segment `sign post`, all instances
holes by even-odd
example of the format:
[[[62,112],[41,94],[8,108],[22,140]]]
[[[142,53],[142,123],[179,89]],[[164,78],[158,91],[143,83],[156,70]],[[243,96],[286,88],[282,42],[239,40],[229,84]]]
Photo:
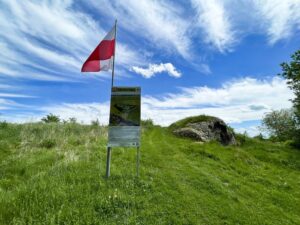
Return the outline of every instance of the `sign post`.
[[[108,135],[107,155],[106,170],[106,177],[108,178],[110,175],[110,169],[111,153],[112,147],[137,147],[137,155],[136,164],[137,176],[139,176],[140,146],[140,135],[141,129],[140,125],[141,105],[141,91],[140,87],[118,87],[114,86],[116,87],[112,87],[111,98],[110,113]]]

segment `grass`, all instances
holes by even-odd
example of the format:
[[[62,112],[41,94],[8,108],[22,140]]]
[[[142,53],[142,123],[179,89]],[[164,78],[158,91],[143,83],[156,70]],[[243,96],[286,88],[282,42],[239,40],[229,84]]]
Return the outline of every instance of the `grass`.
[[[171,130],[176,130],[176,129],[185,127],[188,123],[194,123],[208,121],[213,121],[219,119],[217,118],[212,116],[204,115],[197,115],[199,116],[194,116],[185,118],[181,120],[177,121],[169,126]]]
[[[142,138],[140,179],[135,178],[135,149],[121,148],[113,148],[112,159],[111,176],[108,180],[104,178],[105,170],[107,131],[105,127],[87,126],[76,124],[45,124],[40,123],[19,125],[12,124],[0,125],[0,224],[259,224],[300,224],[300,152],[284,144],[248,139],[240,146],[222,146],[217,143],[200,144],[171,135],[169,129],[153,126],[143,130]]]

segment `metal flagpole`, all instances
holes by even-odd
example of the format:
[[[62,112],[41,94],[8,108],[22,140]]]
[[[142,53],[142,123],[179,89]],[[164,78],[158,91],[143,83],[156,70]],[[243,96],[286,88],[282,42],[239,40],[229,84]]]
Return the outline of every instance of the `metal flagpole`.
[[[113,61],[112,76],[112,80],[111,87],[113,87],[114,81],[114,72],[115,58],[116,43],[117,31],[116,27],[117,25],[117,18],[115,21],[115,43],[114,50]]]
[[[110,170],[111,156],[111,152],[112,148],[111,147],[107,147],[107,152],[106,169],[106,177],[107,179],[110,175]],[[115,44],[114,48],[113,61],[112,76],[111,89],[113,88],[114,82],[114,72],[115,58],[116,42],[116,30],[117,20],[115,20]]]

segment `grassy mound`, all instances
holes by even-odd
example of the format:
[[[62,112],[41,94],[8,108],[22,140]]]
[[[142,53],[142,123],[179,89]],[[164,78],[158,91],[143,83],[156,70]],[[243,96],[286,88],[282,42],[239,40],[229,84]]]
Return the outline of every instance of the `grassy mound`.
[[[176,122],[173,123],[168,127],[172,130],[174,130],[185,127],[188,123],[193,123],[209,121],[214,121],[219,119],[216,117],[205,115],[200,115],[198,116],[194,116],[185,118]]]
[[[86,126],[75,124],[33,124],[17,125],[9,124],[0,128],[0,224],[258,224],[300,224],[300,194],[299,190],[300,164],[300,152],[286,145],[251,139],[247,139],[242,146],[237,147],[229,146],[225,147],[215,143],[198,144],[185,139],[175,138],[166,128],[152,127],[143,130],[141,153],[141,176],[137,180],[135,176],[135,149],[123,148],[113,148],[112,153],[111,178],[104,179],[105,169],[107,132],[105,127]]]

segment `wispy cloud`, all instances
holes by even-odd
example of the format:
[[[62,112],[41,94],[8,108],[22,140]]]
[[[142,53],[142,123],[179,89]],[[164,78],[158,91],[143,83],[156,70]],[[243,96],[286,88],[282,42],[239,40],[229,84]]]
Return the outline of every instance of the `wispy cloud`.
[[[210,44],[219,50],[219,51],[224,52],[232,47],[235,41],[234,31],[228,14],[228,10],[226,10],[223,4],[223,1],[219,0],[212,0],[208,1],[204,0],[191,0],[193,6],[196,10],[196,15],[197,21],[196,26],[200,27],[203,31],[203,35],[206,42]]]
[[[190,55],[191,40],[188,36],[188,29],[191,22],[183,16],[184,9],[170,1],[153,1],[143,0],[137,1],[133,0],[123,1],[111,0],[113,1],[100,0],[102,1],[94,0],[90,0],[93,4],[101,13],[110,17],[121,18],[120,24],[121,28],[133,33],[135,36],[145,38],[153,45],[173,53],[177,53],[187,59]],[[176,50],[176,52],[172,52],[172,48]]]
[[[253,0],[254,5],[261,22],[263,27],[266,31],[269,39],[270,44],[273,44],[281,40],[289,38],[295,33],[295,30],[300,30],[300,0],[283,0],[285,1],[277,0]]]
[[[154,76],[158,73],[161,73],[166,72],[169,76],[178,78],[181,77],[181,73],[178,71],[176,69],[171,63],[163,63],[159,64],[149,64],[148,68],[143,68],[135,66],[132,67],[132,71],[133,71],[138,74],[140,74],[144,77],[146,78],[150,78]]]
[[[285,81],[278,78],[274,78],[271,80],[259,80],[251,78],[245,78],[227,83],[220,88],[199,87],[189,88],[183,88],[181,93],[175,94],[171,93],[159,98],[148,96],[143,99],[144,112],[148,113],[148,117],[153,118],[157,123],[166,125],[179,119],[187,116],[203,114],[212,115],[220,117],[227,122],[241,122],[251,120],[260,120],[264,113],[273,109],[287,108],[291,107],[291,102],[289,101],[293,96],[292,92],[287,86]]]
[[[76,78],[74,75],[80,73],[80,68],[83,62],[105,34],[105,32],[92,17],[92,16],[76,10],[73,7],[73,1],[13,1],[2,1],[0,11],[0,21],[6,21],[1,23],[0,46],[2,51],[1,52],[0,66],[1,76],[5,75],[27,79],[56,80],[61,80],[62,75],[65,78],[69,77]],[[127,66],[129,61],[137,64],[144,58],[128,46],[121,43],[118,44],[118,51],[121,56],[118,60],[119,66]],[[105,74],[99,74],[99,76],[105,76]],[[26,76],[23,75],[26,70]]]
[[[5,93],[1,93],[0,91],[0,97],[13,98],[35,98],[35,96],[32,96],[20,94]],[[1,89],[1,85],[0,87]]]
[[[289,99],[293,98],[293,94],[286,84],[284,80],[278,78],[274,78],[270,80],[259,80],[251,78],[245,78],[243,79],[235,80],[226,84],[219,88],[198,87],[190,88],[183,88],[181,93],[172,93],[166,94],[159,98],[151,96],[146,96],[142,98],[142,118],[145,119],[149,118],[153,119],[156,123],[164,126],[183,118],[190,116],[202,114],[212,115],[222,118],[228,123],[240,123],[248,121],[260,120],[265,113],[273,109],[289,108],[292,105]],[[62,119],[66,119],[74,117],[83,122],[88,123],[92,120],[99,119],[103,125],[108,123],[109,109],[109,102],[101,103],[87,103],[69,104],[67,103],[40,107],[44,115],[50,113],[60,115]],[[35,118],[42,118],[41,113]]]
[[[200,39],[204,38],[205,42],[209,44],[221,52],[225,52],[229,50],[233,50],[236,45],[241,42],[245,36],[254,34],[259,35],[265,35],[271,45],[276,43],[281,40],[286,40],[293,36],[296,32],[300,30],[300,0],[287,0],[283,1],[279,0],[256,0],[246,1],[230,0],[226,1],[218,0],[212,0],[208,1],[202,0],[191,0],[192,6],[196,12],[196,23],[194,27],[199,27],[202,35],[197,34],[196,36]]]
[[[23,105],[16,102],[15,101],[2,98],[0,98],[0,109],[2,110],[15,109],[23,106]],[[15,116],[10,115],[10,116],[8,117],[12,119]],[[0,115],[2,114],[1,112]]]

